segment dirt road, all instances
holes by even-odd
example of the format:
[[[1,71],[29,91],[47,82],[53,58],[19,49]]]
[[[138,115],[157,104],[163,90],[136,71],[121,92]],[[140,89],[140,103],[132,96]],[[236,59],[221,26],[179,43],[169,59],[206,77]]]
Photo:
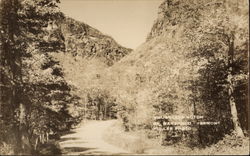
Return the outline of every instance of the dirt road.
[[[72,155],[83,155],[88,154],[98,155],[98,154],[102,155],[106,154],[108,155],[129,154],[129,152],[124,150],[120,148],[109,144],[103,140],[103,135],[106,129],[112,126],[115,121],[116,120],[109,120],[107,121],[87,121],[86,123],[82,123],[79,127],[73,130],[72,133],[61,137],[60,144],[61,149],[63,154]]]

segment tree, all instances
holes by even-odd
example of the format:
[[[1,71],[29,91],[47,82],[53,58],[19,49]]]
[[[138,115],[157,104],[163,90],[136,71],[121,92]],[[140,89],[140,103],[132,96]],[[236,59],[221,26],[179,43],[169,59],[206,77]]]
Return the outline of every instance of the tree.
[[[18,0],[5,0],[0,2],[1,8],[1,51],[1,108],[1,116],[3,121],[1,126],[6,131],[2,134],[7,136],[3,141],[5,141],[8,143],[14,144],[17,150],[22,146],[19,144],[21,141],[21,136],[19,130],[21,129],[18,118],[16,118],[17,114],[17,111],[20,106],[20,99],[22,95],[22,80],[21,67],[22,61],[21,63],[22,50],[20,50],[21,44],[20,46],[16,46],[18,43],[18,38],[20,31],[18,21],[18,10],[19,4]],[[7,135],[9,129],[15,136],[8,136]]]
[[[244,136],[242,129],[239,122],[238,114],[236,106],[235,93],[235,86],[237,79],[237,77],[244,80],[247,74],[245,73],[242,75],[237,74],[239,69],[235,69],[236,61],[239,57],[243,57],[242,55],[247,51],[246,46],[248,39],[247,35],[246,35],[248,31],[247,26],[248,11],[247,7],[247,1],[242,0],[240,1],[222,1],[215,3],[211,3],[206,6],[211,8],[211,13],[203,12],[204,18],[201,25],[201,30],[206,37],[210,36],[217,40],[214,42],[222,42],[222,46],[226,48],[227,54],[222,51],[222,53],[216,55],[222,55],[219,57],[225,57],[224,61],[227,62],[227,77],[228,95],[230,108],[232,119],[233,124],[235,132],[238,136]],[[238,58],[234,57],[238,55]]]
[[[1,133],[1,138],[0,143],[5,142],[14,145],[15,154],[29,154],[35,152],[36,148],[39,144],[43,144],[49,139],[49,135],[57,135],[63,131],[68,130],[72,125],[76,123],[76,119],[70,115],[69,108],[71,104],[77,102],[77,98],[71,93],[71,88],[63,78],[63,74],[58,62],[54,61],[50,54],[52,52],[59,52],[62,48],[63,42],[60,37],[60,30],[58,27],[52,30],[45,29],[49,22],[59,20],[63,17],[57,6],[58,0],[5,0],[1,2],[1,55],[1,89],[4,94],[1,98],[1,127],[4,127]],[[7,113],[8,109],[12,113]]]

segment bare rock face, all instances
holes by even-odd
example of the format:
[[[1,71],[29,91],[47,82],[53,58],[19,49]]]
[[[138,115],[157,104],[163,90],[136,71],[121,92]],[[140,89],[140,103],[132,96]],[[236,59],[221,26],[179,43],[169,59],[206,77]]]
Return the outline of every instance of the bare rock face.
[[[147,37],[147,41],[148,41],[153,38],[161,35],[171,33],[175,30],[179,29],[179,28],[184,26],[189,28],[191,26],[187,26],[187,24],[194,23],[196,22],[198,16],[196,12],[199,7],[198,3],[202,3],[202,0],[199,1],[195,0],[182,1],[180,0],[166,0],[159,6],[158,13],[158,17],[155,21],[150,32]]]
[[[75,20],[70,18],[65,18],[61,25],[61,30],[63,37],[64,35],[65,51],[66,53],[70,53],[74,56],[80,56],[87,59],[96,58],[97,58],[104,62],[108,65],[110,66],[132,51],[132,49],[129,49],[122,46],[117,43],[114,39],[109,36],[103,34],[99,31],[84,23]]]
[[[170,6],[171,8],[169,0],[167,0],[165,1],[159,6],[158,11],[158,17],[155,21],[152,28],[150,33],[149,33],[147,37],[147,41],[155,37],[155,36],[159,36],[160,35],[167,30],[164,29],[168,26],[167,19],[167,12],[169,8]]]

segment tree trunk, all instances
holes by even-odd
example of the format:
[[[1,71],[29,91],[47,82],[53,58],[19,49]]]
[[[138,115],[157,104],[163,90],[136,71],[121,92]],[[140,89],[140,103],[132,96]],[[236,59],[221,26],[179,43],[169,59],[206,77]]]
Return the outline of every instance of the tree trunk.
[[[104,103],[104,120],[106,120],[107,116],[107,103]]]
[[[9,75],[11,83],[10,92],[9,97],[11,98],[10,103],[8,103],[9,112],[11,117],[12,130],[7,133],[14,133],[13,138],[9,138],[16,141],[12,144],[14,144],[14,154],[23,154],[22,150],[27,154],[29,154],[26,149],[22,149],[23,145],[23,138],[24,138],[23,134],[27,134],[27,129],[24,121],[25,113],[17,114],[18,110],[23,111],[25,109],[21,103],[22,93],[23,95],[22,86],[22,75],[21,71],[22,67],[21,56],[21,50],[16,43],[17,39],[15,36],[18,36],[20,31],[18,25],[18,16],[17,12],[19,8],[19,0],[6,0],[1,2],[1,22],[2,28],[5,33],[6,42],[4,42],[3,51],[1,54],[3,54],[4,63],[5,67],[9,70]],[[18,116],[16,116],[19,115],[19,119]]]
[[[232,35],[231,39],[228,40],[229,44],[228,61],[228,67],[229,65],[228,74],[228,90],[229,102],[231,111],[233,126],[234,126],[234,130],[237,136],[244,136],[244,134],[240,125],[239,118],[238,120],[238,115],[236,105],[235,99],[233,95],[234,91],[233,73],[233,66],[234,48],[234,36]]]
[[[100,118],[100,104],[101,103],[97,102],[97,117],[96,117],[98,121]]]
[[[27,113],[26,109],[27,110],[26,106],[22,103],[21,102],[19,107],[20,111],[20,115],[19,119],[20,121],[20,125],[19,129],[21,138],[21,143],[22,149],[25,153],[26,154],[30,154],[32,149],[31,148],[31,147],[28,131],[26,124],[27,124],[26,122],[26,118],[25,118]]]
[[[16,34],[17,28],[16,29],[17,23],[17,9],[16,7],[17,1],[13,0],[7,0],[3,1],[0,1],[1,9],[0,22],[1,20],[1,31],[3,31],[5,36],[3,41],[1,37],[1,41],[2,45],[1,50],[1,66],[3,66],[8,72],[9,81],[4,81],[3,84],[8,85],[8,89],[7,93],[8,99],[6,104],[4,113],[7,113],[4,119],[5,120],[10,120],[5,124],[9,124],[10,129],[5,129],[9,132],[7,132],[8,138],[6,138],[10,143],[14,145],[14,154],[18,154],[20,150],[20,144],[19,125],[17,124],[16,111],[18,108],[18,102],[16,98],[17,88],[18,84],[16,83],[17,81],[16,67],[15,65],[16,59],[14,47],[15,45],[14,35]]]

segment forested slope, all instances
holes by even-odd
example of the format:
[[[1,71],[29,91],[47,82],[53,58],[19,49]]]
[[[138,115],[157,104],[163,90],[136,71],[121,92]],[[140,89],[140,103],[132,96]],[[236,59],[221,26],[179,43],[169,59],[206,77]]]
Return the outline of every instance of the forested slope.
[[[192,131],[187,131],[187,137],[177,136],[170,136],[175,134],[171,132],[166,133],[163,143],[167,144],[178,140],[182,142],[186,142],[188,146],[204,146],[213,144],[222,139],[225,134],[231,134],[240,137],[247,135],[248,125],[248,103],[247,99],[248,77],[248,48],[249,42],[248,31],[248,2],[243,0],[242,1],[194,0],[185,1],[177,0],[165,0],[159,8],[159,14],[147,38],[147,41],[130,54],[125,57],[109,69],[112,74],[114,84],[113,95],[116,95],[118,104],[124,108],[120,112],[126,130],[146,129],[152,132],[154,117],[175,115],[184,116],[203,116],[203,121],[210,121],[221,122],[217,125],[192,125]],[[199,121],[195,120],[188,120],[194,123]],[[156,133],[154,137],[158,137]]]
[[[55,36],[61,36],[62,40],[64,44],[64,50],[58,53],[51,54],[51,56],[57,60],[60,64],[63,69],[65,80],[76,88],[75,94],[79,96],[81,103],[84,108],[84,118],[91,119],[98,119],[116,118],[116,112],[117,112],[115,100],[109,91],[109,84],[113,82],[108,80],[110,78],[104,75],[107,74],[107,69],[117,62],[122,58],[130,53],[133,49],[126,48],[120,45],[111,37],[102,33],[96,29],[82,22],[80,22],[66,16],[63,20],[58,20],[54,23],[59,26],[60,32]]]
[[[61,21],[60,26],[61,24],[61,30],[65,40],[65,51],[66,53],[70,53],[74,56],[82,57],[87,59],[91,59],[95,58],[98,59],[106,64],[110,66],[115,62],[119,60],[126,55],[132,51],[132,49],[130,49],[123,47],[117,43],[114,39],[109,36],[104,34],[88,25],[84,23],[80,22],[77,21],[71,18],[66,17],[65,20]]]

